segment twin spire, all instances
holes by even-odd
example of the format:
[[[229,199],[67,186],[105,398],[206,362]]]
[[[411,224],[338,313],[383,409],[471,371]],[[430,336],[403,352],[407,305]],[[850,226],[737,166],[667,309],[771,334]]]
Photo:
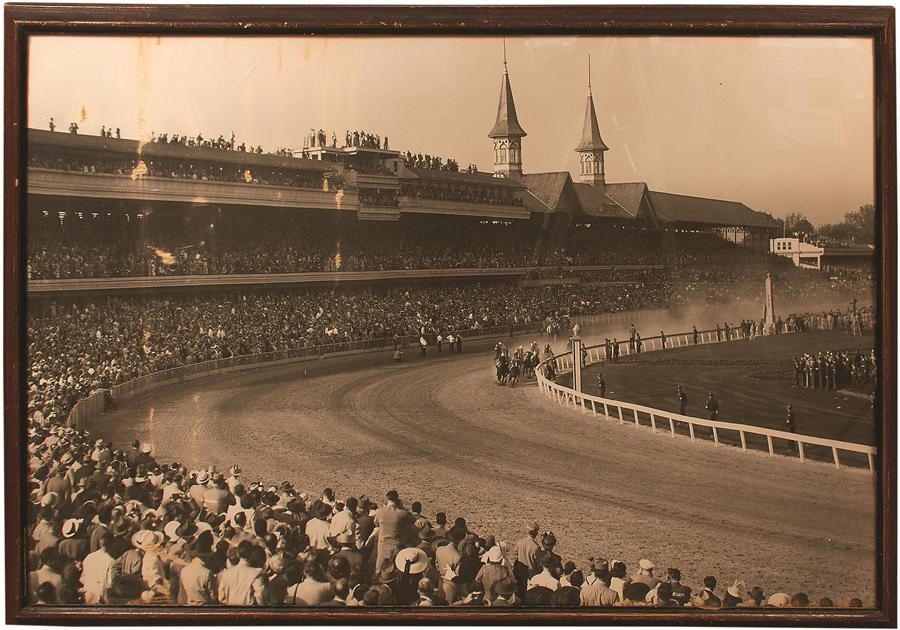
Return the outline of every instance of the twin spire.
[[[509,137],[515,137],[520,138],[526,136],[527,134],[518,122],[511,86],[509,81],[507,65],[505,37],[503,41],[504,59],[504,70],[501,81],[500,99],[498,109],[496,121],[488,137],[492,138]]]
[[[588,96],[583,129],[580,143],[576,148],[576,152],[589,151],[607,151],[608,149],[601,137],[592,95],[590,69],[590,57],[589,55],[588,66]]]
[[[521,177],[521,139],[527,135],[518,120],[507,67],[505,38],[503,44],[503,56],[504,70],[501,80],[500,98],[495,124],[487,136],[494,140],[495,159],[494,164],[495,175],[505,177]],[[588,63],[588,97],[581,139],[575,150],[581,154],[582,172],[582,180],[595,185],[602,185],[604,181],[603,153],[608,149],[601,136],[597,117],[592,95],[589,56]]]

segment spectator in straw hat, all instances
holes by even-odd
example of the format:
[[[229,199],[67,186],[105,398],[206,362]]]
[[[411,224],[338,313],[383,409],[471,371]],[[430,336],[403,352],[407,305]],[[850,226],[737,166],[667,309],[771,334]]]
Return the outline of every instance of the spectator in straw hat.
[[[725,608],[732,608],[740,606],[743,602],[743,594],[746,588],[746,584],[740,580],[735,580],[733,584],[726,589],[726,593],[722,601],[722,606]]]
[[[786,593],[779,592],[771,595],[767,600],[766,607],[781,608],[787,608],[791,606],[791,596]]]
[[[491,601],[497,597],[496,585],[501,582],[506,582],[514,579],[511,571],[504,563],[504,557],[500,545],[494,545],[486,552],[482,558],[484,564],[479,570],[474,580],[477,585],[481,586],[486,600]]]
[[[424,578],[430,564],[430,560],[424,551],[414,547],[401,549],[396,555],[390,573],[382,572],[382,582],[389,587],[393,594],[396,605],[409,605],[417,599],[418,594],[417,587],[420,579]]]
[[[632,578],[632,583],[643,583],[647,585],[650,590],[654,590],[661,581],[653,575],[653,572],[656,567],[655,563],[647,559],[641,559],[639,562],[639,570]]]
[[[63,539],[59,542],[58,547],[59,552],[70,559],[74,562],[79,562],[83,561],[90,551],[89,546],[89,542],[83,534],[82,522],[80,519],[70,518],[65,520],[61,529]]]

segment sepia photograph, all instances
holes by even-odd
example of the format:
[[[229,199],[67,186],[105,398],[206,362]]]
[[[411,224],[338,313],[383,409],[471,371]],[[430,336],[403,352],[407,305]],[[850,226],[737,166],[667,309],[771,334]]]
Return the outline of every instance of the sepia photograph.
[[[16,178],[5,229],[23,244],[13,266],[21,291],[7,287],[6,313],[16,310],[20,364],[7,363],[7,396],[20,400],[15,417],[7,407],[7,494],[17,483],[20,521],[9,520],[8,599],[39,615],[179,611],[275,610],[313,620],[378,610],[411,615],[527,614],[670,614],[694,623],[742,623],[740,615],[854,615],[883,611],[895,549],[883,545],[896,517],[885,474],[896,468],[886,372],[895,378],[894,301],[885,283],[885,225],[895,225],[896,191],[882,177],[879,60],[872,36],[510,33],[179,33],[61,32],[22,34],[22,110]]]

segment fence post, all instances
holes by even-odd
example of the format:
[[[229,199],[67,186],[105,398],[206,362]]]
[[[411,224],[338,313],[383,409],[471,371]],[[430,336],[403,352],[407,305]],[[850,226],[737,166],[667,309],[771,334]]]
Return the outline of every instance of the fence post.
[[[623,417],[622,408],[621,406],[617,406],[620,423],[624,424],[625,422]]]
[[[774,456],[774,450],[772,437],[771,435],[767,435],[768,448],[770,456]]]
[[[633,409],[634,422],[636,426],[639,426],[639,418],[638,413],[636,409]]]
[[[651,413],[650,415],[652,431],[655,435],[656,431],[656,420],[655,415]]]
[[[744,431],[740,431],[740,438],[741,440],[742,450],[746,451],[747,450],[746,441],[746,436]]]
[[[695,440],[695,435],[694,428],[693,424],[689,421],[688,423],[691,441],[694,442]]]
[[[593,414],[594,415],[596,416],[597,414],[595,401],[592,398],[591,402],[591,406]]]
[[[874,454],[870,452],[868,454],[868,460],[869,468],[870,472],[875,472],[875,463]]]
[[[713,434],[715,446],[719,446],[719,441],[717,429],[714,425],[712,428],[713,430]]]
[[[837,469],[841,468],[838,451],[837,447],[832,447],[834,462]]]
[[[670,424],[670,428],[672,438],[676,437],[676,432],[675,427],[674,420],[672,417],[668,417],[669,422]]]
[[[802,464],[805,460],[805,453],[804,444],[802,441],[798,440],[797,442],[798,446],[799,456],[800,461]]]

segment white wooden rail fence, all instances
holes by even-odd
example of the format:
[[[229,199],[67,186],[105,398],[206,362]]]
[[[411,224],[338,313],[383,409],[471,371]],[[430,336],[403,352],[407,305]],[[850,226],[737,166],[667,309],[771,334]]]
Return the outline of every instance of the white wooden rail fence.
[[[543,375],[543,367],[549,360],[554,360],[557,373],[573,370],[572,350],[553,358],[543,361],[535,372],[540,390],[544,395],[562,404],[611,419],[640,426],[640,413],[649,416],[651,430],[655,433],[662,431],[676,438],[678,426],[687,427],[691,442],[705,438],[697,438],[696,427],[704,427],[711,430],[713,443],[718,447],[723,441],[719,431],[730,431],[739,434],[741,451],[756,450],[748,447],[747,436],[760,436],[765,438],[769,455],[776,455],[774,438],[792,443],[791,451],[799,456],[800,463],[809,459],[806,447],[811,445],[830,449],[833,463],[839,469],[843,468],[840,456],[841,451],[866,455],[868,470],[874,474],[877,451],[876,447],[804,435],[749,425],[700,418],[674,413],[645,406],[582,393],[548,380]],[[693,331],[666,336],[666,349],[693,345]],[[587,352],[586,364],[606,362],[605,343],[586,348]],[[716,330],[698,331],[698,344],[725,342],[723,329],[717,337]],[[641,352],[658,351],[663,349],[661,337],[641,339]],[[628,355],[631,349],[628,340],[618,342],[621,357]],[[740,329],[732,329],[732,340],[744,339]]]

